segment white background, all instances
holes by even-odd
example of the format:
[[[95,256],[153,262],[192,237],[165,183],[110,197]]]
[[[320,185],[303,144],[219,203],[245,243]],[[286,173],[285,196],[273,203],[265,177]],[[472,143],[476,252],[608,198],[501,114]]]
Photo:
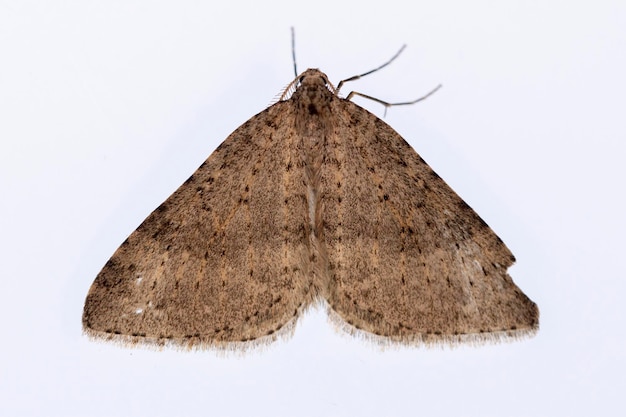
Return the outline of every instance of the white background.
[[[491,416],[620,415],[624,408],[626,349],[624,297],[626,93],[626,4],[619,1],[446,1],[430,2],[368,1],[251,2],[132,1],[0,1],[0,334],[0,415],[93,416],[255,415],[358,416],[426,415]],[[319,67],[335,82],[383,63],[405,42],[409,46],[393,66],[347,87],[390,101],[416,98],[442,82],[443,90],[416,106],[391,108],[385,118],[492,227],[508,245],[519,261],[510,271],[517,284],[541,307],[541,330],[534,339],[481,347],[381,349],[335,331],[320,310],[302,318],[293,337],[244,356],[218,353],[132,349],[90,340],[80,333],[83,300],[96,274],[127,235],[186,179],[227,135],[266,106],[293,79],[289,26],[296,26],[298,68]],[[358,99],[354,100],[382,117],[382,106]]]

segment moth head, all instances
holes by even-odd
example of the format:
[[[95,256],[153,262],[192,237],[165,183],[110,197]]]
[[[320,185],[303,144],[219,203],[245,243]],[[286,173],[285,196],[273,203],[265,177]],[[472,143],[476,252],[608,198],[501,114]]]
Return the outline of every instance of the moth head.
[[[325,74],[318,69],[308,69],[302,73],[287,86],[281,96],[280,101],[289,100],[297,90],[314,90],[320,87],[324,87],[333,94],[336,94],[336,89],[330,82]]]

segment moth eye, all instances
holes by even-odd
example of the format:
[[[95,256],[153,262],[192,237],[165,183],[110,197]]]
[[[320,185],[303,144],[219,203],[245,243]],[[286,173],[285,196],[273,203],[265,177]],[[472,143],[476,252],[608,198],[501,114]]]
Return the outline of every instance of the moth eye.
[[[305,77],[303,76],[302,75],[299,79],[299,83],[302,83]]]

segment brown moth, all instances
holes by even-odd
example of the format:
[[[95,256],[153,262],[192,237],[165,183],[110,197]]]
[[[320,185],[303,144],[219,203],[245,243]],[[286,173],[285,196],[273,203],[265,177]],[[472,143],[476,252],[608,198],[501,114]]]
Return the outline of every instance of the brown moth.
[[[96,278],[86,298],[82,324],[88,335],[125,341],[200,347],[244,347],[270,341],[292,329],[300,314],[312,305],[325,302],[332,318],[344,329],[379,341],[407,344],[487,341],[533,334],[538,328],[539,309],[514,283],[506,270],[516,259],[489,226],[438,176],[397,132],[377,117],[347,99],[340,98],[324,73],[309,68],[291,83],[293,93],[255,116],[234,131],[178,190],[159,206],[120,246]]]

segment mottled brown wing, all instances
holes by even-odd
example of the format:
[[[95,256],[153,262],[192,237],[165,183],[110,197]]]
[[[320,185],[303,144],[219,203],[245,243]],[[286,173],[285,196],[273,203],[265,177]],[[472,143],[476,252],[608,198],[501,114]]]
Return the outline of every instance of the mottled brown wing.
[[[144,221],[117,250],[98,275],[87,296],[83,316],[84,329],[90,334],[105,337],[117,335],[123,340],[210,346],[249,340],[272,335],[292,321],[305,301],[309,280],[308,218],[306,190],[303,186],[302,151],[299,140],[293,134],[293,127],[283,121],[291,117],[288,103],[280,102],[252,118],[230,135],[185,183]]]
[[[403,138],[384,122],[353,103],[343,100],[333,100],[336,131],[343,134],[329,136],[324,150],[326,163],[322,168],[321,180],[324,232],[331,286],[328,302],[334,311],[354,328],[402,342],[460,341],[530,333],[538,327],[538,308],[514,283],[506,271],[515,260],[510,251],[481,218],[428,166]]]

